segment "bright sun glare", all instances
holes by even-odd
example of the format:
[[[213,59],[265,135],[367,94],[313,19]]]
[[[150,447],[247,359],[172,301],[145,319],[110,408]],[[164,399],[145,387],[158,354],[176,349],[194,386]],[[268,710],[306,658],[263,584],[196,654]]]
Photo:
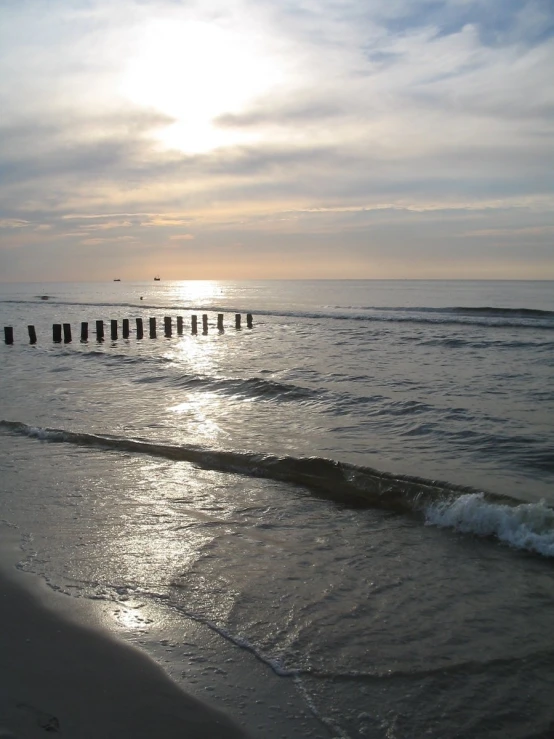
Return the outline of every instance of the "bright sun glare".
[[[221,146],[253,140],[253,133],[215,127],[213,119],[225,113],[237,113],[258,96],[266,92],[279,81],[280,73],[276,62],[263,52],[260,41],[255,35],[241,35],[234,31],[203,22],[193,21],[187,22],[164,19],[149,22],[137,36],[137,52],[129,61],[123,76],[123,94],[136,104],[156,109],[174,118],[175,122],[161,130],[158,135],[162,145],[192,153],[205,152]]]

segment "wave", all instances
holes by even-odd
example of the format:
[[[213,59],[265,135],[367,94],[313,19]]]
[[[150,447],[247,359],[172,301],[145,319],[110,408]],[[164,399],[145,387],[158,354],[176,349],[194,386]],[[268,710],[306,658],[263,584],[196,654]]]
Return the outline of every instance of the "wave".
[[[486,537],[493,537],[515,548],[533,551],[548,557],[554,557],[554,510],[543,502],[513,506],[494,504],[486,500],[483,493],[461,494],[456,500],[438,501],[427,506],[425,513],[425,521],[430,525],[452,528],[458,531]]]
[[[324,417],[331,433],[343,434],[352,424],[360,425],[374,433],[391,433],[397,441],[403,437],[431,446],[435,444],[444,445],[452,455],[469,453],[480,459],[492,460],[504,469],[532,470],[533,476],[543,478],[554,471],[554,457],[546,436],[532,433],[530,429],[523,433],[507,428],[505,418],[487,413],[483,409],[473,410],[430,402],[380,394],[364,394],[366,382],[363,375],[346,390],[340,385],[335,387],[315,386],[303,377],[296,383],[291,377],[287,382],[270,377],[243,377],[197,373],[177,359],[161,355],[129,355],[95,349],[87,352],[75,352],[74,356],[85,362],[102,362],[122,373],[125,383],[138,386],[158,385],[184,394],[202,392],[228,399],[233,403],[247,401],[281,407],[296,405],[299,410],[311,409]],[[529,395],[537,402],[552,402],[552,390],[540,387],[536,392],[529,390]],[[66,364],[61,367],[50,368],[50,372],[68,372]],[[64,348],[59,349],[63,356],[73,352]]]
[[[504,424],[503,419],[480,413],[479,417],[462,407],[443,408],[425,402],[406,399],[399,400],[379,394],[366,395],[322,387],[310,387],[306,385],[260,377],[215,376],[193,372],[182,374],[182,365],[170,357],[161,356],[113,354],[96,350],[76,354],[86,362],[97,360],[123,369],[128,382],[138,385],[160,384],[186,392],[207,392],[236,401],[244,400],[280,404],[298,404],[298,406],[316,408],[330,418],[331,426],[339,419],[343,430],[344,416],[355,417],[359,423],[372,424],[378,419],[382,429],[386,425],[395,435],[411,437],[439,436],[448,441],[452,448],[465,452],[469,449],[480,455],[484,454],[505,464],[544,473],[554,471],[554,459],[545,439],[539,436],[490,433],[479,429],[492,423],[498,428]],[[547,390],[540,396],[544,400],[551,400],[551,392]],[[461,420],[472,425],[476,428],[458,427]],[[125,372],[129,366],[141,371]]]
[[[149,303],[143,300],[138,300],[134,302],[127,301],[107,302],[60,300],[48,295],[48,302],[50,306],[59,306],[78,307],[98,309],[112,309],[129,308],[135,310],[139,316],[145,311],[169,312],[170,311],[184,313],[217,313],[232,314],[239,313],[244,314],[253,312],[251,308],[210,305],[205,306],[199,305],[187,304],[187,301],[176,303]],[[43,305],[46,297],[36,296],[35,299],[0,299],[0,304],[35,305],[39,304]],[[281,315],[289,314],[289,312],[269,311],[259,311],[259,313]],[[302,313],[290,312],[290,315],[302,315]]]
[[[491,315],[500,316],[514,316],[544,318],[554,318],[554,311],[528,308],[521,307],[515,308],[488,306],[473,307],[457,306],[434,307],[426,306],[344,306],[336,305],[335,309],[343,309],[347,307],[352,310],[362,310],[388,312],[432,313],[443,314],[478,315],[487,316]]]
[[[328,308],[309,310],[265,309],[250,306],[193,305],[185,301],[177,304],[146,303],[142,301],[130,302],[88,302],[61,300],[49,296],[48,304],[57,306],[88,307],[96,309],[115,309],[128,308],[138,312],[140,316],[146,311],[188,313],[217,313],[232,314],[249,312],[260,316],[317,320],[327,319],[332,320],[386,323],[428,324],[444,326],[474,326],[498,328],[530,328],[546,330],[554,330],[554,311],[528,308],[506,308],[490,306],[472,307],[453,306],[449,307],[363,306],[343,306],[339,305]],[[41,296],[36,296],[35,300],[17,299],[0,300],[0,303],[33,304],[42,303]]]
[[[351,414],[365,423],[378,416],[382,423],[392,424],[396,433],[411,436],[419,436],[430,432],[429,419],[426,428],[415,423],[408,427],[398,425],[403,418],[426,417],[434,422],[435,430],[463,449],[470,445],[478,452],[485,452],[495,457],[502,455],[521,466],[546,471],[554,471],[554,456],[542,437],[534,436],[520,436],[488,434],[482,431],[447,427],[444,422],[465,420],[474,423],[493,423],[498,427],[506,423],[503,419],[480,413],[479,417],[462,407],[446,407],[409,399],[400,400],[381,394],[366,395],[334,388],[306,385],[313,377],[305,372],[298,383],[279,381],[265,377],[216,376],[196,373],[182,374],[183,364],[177,358],[161,355],[129,355],[96,349],[79,352],[61,346],[58,350],[62,356],[72,355],[87,363],[98,361],[125,371],[131,367],[141,371],[125,374],[128,381],[139,385],[161,382],[184,391],[204,391],[231,398],[290,403],[296,402],[304,406],[310,405],[335,418]],[[551,401],[553,396],[549,387],[528,393],[538,401]],[[370,380],[365,375],[347,378],[354,386],[364,385]],[[321,379],[315,373],[314,380]]]
[[[423,340],[417,336],[409,336],[403,340],[419,344],[422,346],[435,346],[449,348],[492,349],[516,349],[551,350],[554,346],[554,341],[533,341],[509,340],[505,341],[496,339],[487,340],[483,339],[478,340],[444,336]]]
[[[175,387],[186,390],[201,389],[226,395],[234,395],[238,397],[243,397],[280,400],[285,401],[303,401],[320,398],[322,391],[294,384],[284,383],[262,378],[254,377],[247,378],[217,377],[195,374],[184,375],[174,378],[164,374],[153,377],[134,377],[133,382],[140,384],[164,380]],[[93,350],[75,353],[78,358],[88,362],[97,360],[111,365],[126,366],[131,365],[141,367],[172,366],[179,367],[174,358],[157,355],[152,356],[115,354],[105,351]]]
[[[488,306],[482,307],[457,307],[450,309],[455,313],[465,315],[482,315],[505,316],[518,316],[525,317],[548,318],[554,317],[554,311],[536,309],[522,308],[503,308]]]
[[[426,524],[452,528],[467,533],[494,538],[515,548],[531,551],[547,557],[554,557],[554,509],[543,503],[523,503],[507,496],[485,492],[444,482],[411,476],[391,474],[374,469],[317,457],[301,458],[212,449],[190,445],[174,445],[112,435],[103,435],[60,429],[34,427],[21,422],[0,420],[0,430],[49,442],[65,443],[161,457],[178,461],[186,461],[203,468],[300,485],[344,504],[373,507],[422,516]]]
[[[168,357],[157,355],[153,356],[133,355],[128,355],[106,352],[93,349],[89,351],[75,353],[79,358],[88,361],[100,360],[110,364],[122,365],[148,365],[173,364],[174,360]],[[74,353],[64,347],[60,347],[67,353]]]
[[[163,309],[170,306],[150,305],[142,302],[97,302],[89,301],[89,302],[65,300],[61,300],[52,295],[42,296],[37,295],[32,299],[1,299],[0,303],[13,304],[35,305],[41,301],[48,300],[49,304],[54,305],[79,306],[88,307],[105,307],[109,308],[124,307],[128,307],[140,309],[145,308],[156,309]],[[172,306],[174,310],[183,309],[183,304],[176,306]]]
[[[185,375],[175,380],[173,384],[184,389],[206,389],[223,394],[235,395],[239,397],[252,397],[285,400],[307,400],[321,396],[320,392],[304,387],[253,377],[245,379],[239,378],[215,378],[207,376]]]
[[[423,420],[415,419],[399,430],[400,435],[412,437],[422,437],[436,434],[447,440],[454,450],[458,448],[461,452],[473,449],[475,453],[499,460],[505,460],[503,464],[549,473],[554,472],[554,456],[547,438],[531,434],[520,434],[490,433],[484,430],[465,428],[461,429],[444,425],[441,421],[465,417],[466,409],[450,409],[445,412],[444,418],[439,420],[423,418]],[[481,417],[481,423],[491,420],[499,427],[503,422],[501,418]]]

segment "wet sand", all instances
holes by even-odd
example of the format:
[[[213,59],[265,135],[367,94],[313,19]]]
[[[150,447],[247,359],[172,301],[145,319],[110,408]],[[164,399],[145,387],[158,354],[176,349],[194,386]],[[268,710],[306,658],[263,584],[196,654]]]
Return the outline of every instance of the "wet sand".
[[[2,560],[0,571],[0,736],[26,739],[43,738],[46,732],[76,739],[220,739],[245,739],[246,734],[222,713],[215,711],[181,690],[152,659],[137,649],[117,639],[93,623],[85,625],[80,611],[77,618],[66,617],[67,597],[57,594],[43,592],[35,577],[18,572]]]

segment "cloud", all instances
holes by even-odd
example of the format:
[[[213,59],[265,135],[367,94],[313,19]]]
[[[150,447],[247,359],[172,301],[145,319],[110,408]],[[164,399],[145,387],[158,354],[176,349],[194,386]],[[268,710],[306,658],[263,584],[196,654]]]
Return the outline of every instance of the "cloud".
[[[474,24],[478,30],[480,42],[484,45],[496,46],[522,42],[532,44],[551,37],[554,33],[554,25],[552,21],[552,8],[549,0],[535,0],[524,2],[520,0],[449,0],[442,2],[427,0],[412,2],[394,1],[380,4],[376,13],[387,30],[393,34],[400,34],[424,27],[434,27],[441,36],[453,35],[469,24]]]
[[[547,226],[534,226],[507,228],[491,228],[469,231],[463,234],[464,237],[479,237],[483,236],[488,237],[506,237],[519,238],[529,236],[554,236],[554,224]]]
[[[93,231],[103,231],[116,229],[123,228],[130,228],[133,224],[129,221],[106,221],[99,223],[91,223],[80,225],[83,230],[88,232]]]
[[[190,218],[184,218],[169,214],[151,214],[149,220],[145,221],[141,221],[141,226],[146,227],[162,227],[181,226],[190,224],[191,220]]]
[[[131,242],[135,241],[134,237],[128,236],[119,236],[121,237],[103,238],[92,238],[82,239],[79,243],[86,245],[93,245],[113,243]]]
[[[5,23],[0,31],[0,105],[3,111],[0,144],[0,244],[19,244],[31,264],[39,250],[54,261],[86,246],[122,245],[132,238],[143,255],[193,237],[210,264],[210,250],[240,242],[250,264],[268,265],[262,257],[273,238],[283,249],[297,236],[290,265],[305,265],[311,239],[320,239],[321,258],[337,262],[337,245],[359,263],[374,248],[403,250],[408,264],[426,256],[426,244],[440,238],[444,251],[455,253],[464,238],[472,244],[520,237],[542,249],[552,221],[552,172],[554,168],[554,89],[549,81],[554,63],[554,9],[548,0],[379,0],[369,3],[358,0],[302,0],[295,3],[247,0],[192,2],[104,0],[41,2],[4,2]],[[204,49],[200,58],[214,61],[204,85],[202,66],[151,68],[152,95],[137,100],[125,92],[129,70],[144,50],[142,42],[153,28],[179,31],[151,41],[166,47],[160,58],[182,60],[177,42],[180,30],[211,27],[222,46]],[[231,54],[256,52],[241,81],[228,74],[220,76],[227,86],[241,82],[236,95],[220,89],[213,68],[233,68]],[[178,138],[201,108],[210,111],[196,135],[213,143],[193,148]],[[271,72],[260,87],[257,67]],[[13,266],[5,262],[0,267],[8,280]],[[546,266],[554,277],[553,256]]]
[[[0,220],[0,228],[7,229],[13,229],[24,228],[30,225],[28,221],[20,219],[14,218],[4,218]]]
[[[248,128],[256,126],[279,123],[300,123],[312,121],[320,122],[324,119],[344,117],[345,111],[343,107],[331,104],[322,100],[315,100],[313,104],[305,101],[287,102],[281,105],[275,104],[271,105],[266,102],[258,108],[242,113],[227,113],[215,118],[214,122],[217,126],[233,128]]]

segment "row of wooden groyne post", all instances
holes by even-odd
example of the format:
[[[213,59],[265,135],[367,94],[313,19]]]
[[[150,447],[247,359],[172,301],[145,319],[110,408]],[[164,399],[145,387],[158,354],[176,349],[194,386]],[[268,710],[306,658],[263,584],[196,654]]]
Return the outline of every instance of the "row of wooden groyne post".
[[[72,341],[71,323],[55,323],[52,327],[53,343],[68,343]],[[103,341],[105,337],[105,324],[103,320],[97,320],[95,323],[96,341]],[[169,315],[163,318],[164,336],[170,338],[173,334],[173,321]],[[156,317],[149,317],[148,322],[148,333],[150,338],[157,338],[157,321]],[[116,341],[119,337],[119,321],[113,318],[110,322],[110,338]],[[81,322],[80,339],[83,343],[89,340],[89,322]],[[136,318],[136,339],[144,339],[144,323],[142,318]],[[130,319],[122,319],[122,339],[130,339]],[[14,344],[14,336],[13,327],[8,326],[4,328],[5,344]],[[37,341],[37,335],[34,325],[28,325],[29,342],[34,345]],[[191,331],[193,335],[198,334],[198,315],[191,315]],[[176,319],[176,335],[183,335],[183,317],[179,315]],[[208,335],[208,314],[202,314],[202,335]],[[224,330],[224,314],[220,313],[217,316],[217,329],[221,334]],[[241,313],[236,313],[235,318],[235,329],[241,330]],[[246,316],[247,328],[251,329],[253,325],[253,316],[249,312]]]

